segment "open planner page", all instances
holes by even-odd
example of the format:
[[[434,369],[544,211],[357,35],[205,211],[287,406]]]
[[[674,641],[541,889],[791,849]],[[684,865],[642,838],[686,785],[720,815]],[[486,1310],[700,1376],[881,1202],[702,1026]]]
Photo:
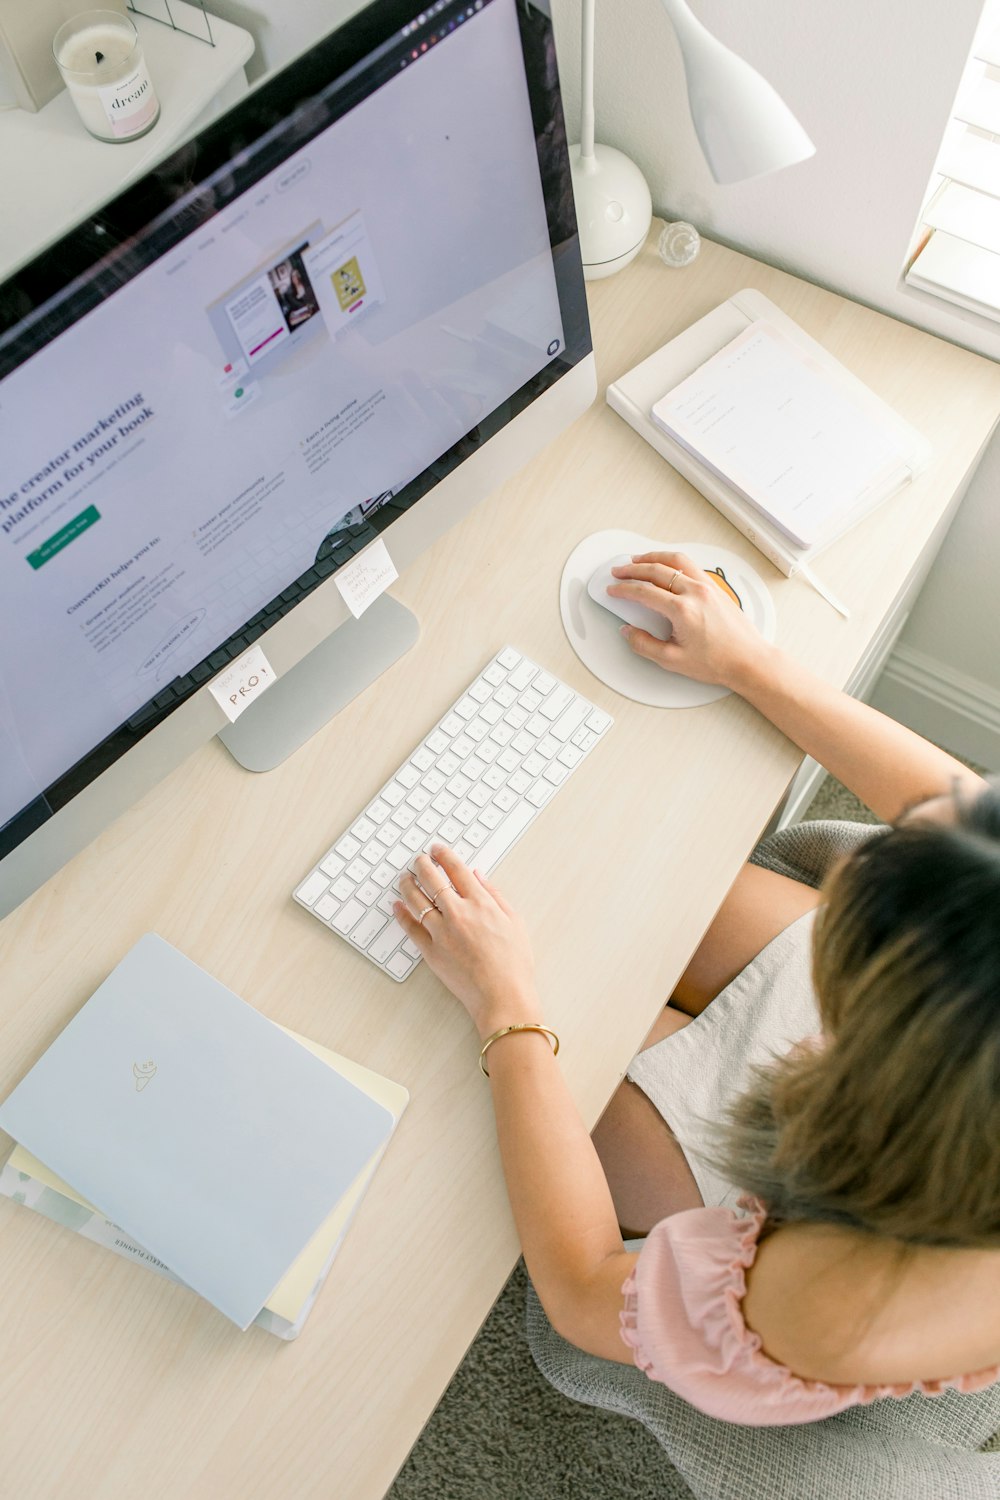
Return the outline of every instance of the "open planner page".
[[[874,504],[906,477],[909,468],[897,432],[808,354],[772,325],[758,320],[651,407],[651,417],[659,426],[737,490],[801,548],[814,546],[848,516]]]

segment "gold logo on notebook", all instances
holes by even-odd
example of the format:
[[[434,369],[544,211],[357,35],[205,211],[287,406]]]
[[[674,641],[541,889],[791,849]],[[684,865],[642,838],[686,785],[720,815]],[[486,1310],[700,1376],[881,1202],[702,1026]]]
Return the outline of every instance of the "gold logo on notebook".
[[[151,1059],[141,1063],[133,1063],[133,1073],[136,1080],[136,1091],[141,1092],[146,1086],[155,1074],[157,1070],[156,1064]]]

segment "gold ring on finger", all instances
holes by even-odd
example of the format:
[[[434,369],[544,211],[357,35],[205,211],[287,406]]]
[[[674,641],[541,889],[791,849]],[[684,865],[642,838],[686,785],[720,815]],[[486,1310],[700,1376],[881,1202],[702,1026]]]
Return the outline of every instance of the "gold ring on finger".
[[[417,919],[420,925],[423,925],[426,917],[432,910],[438,910],[435,903],[432,901],[429,905],[425,907],[419,915]]]

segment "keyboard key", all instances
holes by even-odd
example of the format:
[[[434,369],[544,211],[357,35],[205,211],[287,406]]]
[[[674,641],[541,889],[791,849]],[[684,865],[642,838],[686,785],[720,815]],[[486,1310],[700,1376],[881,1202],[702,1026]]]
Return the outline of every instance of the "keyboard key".
[[[515,730],[522,728],[530,714],[520,707],[511,707],[504,716],[504,722],[509,725]]]
[[[505,787],[498,792],[494,799],[494,805],[500,809],[501,813],[507,812],[516,805],[518,798],[513,789],[509,787]]]
[[[361,817],[351,830],[352,835],[356,838],[363,844],[368,842],[371,838],[375,831],[375,824],[371,822],[367,817]]]
[[[508,748],[500,753],[496,763],[501,769],[509,773],[517,770],[520,763],[520,757],[512,748]]]
[[[488,701],[492,696],[491,688],[489,684],[481,680],[473,684],[469,691],[468,696],[476,701],[477,704],[482,704]]]
[[[400,950],[392,955],[385,963],[386,970],[396,978],[401,979],[405,978],[414,966],[414,962]]]
[[[416,826],[423,830],[426,833],[430,834],[434,833],[440,821],[440,814],[436,813],[431,806],[427,809],[418,817]]]
[[[351,900],[345,904],[334,918],[331,925],[346,936],[351,930],[365,913],[366,909],[358,900]]]
[[[456,804],[457,799],[446,790],[438,794],[431,804],[432,808],[443,817],[449,816]]]
[[[437,837],[446,844],[450,845],[462,835],[462,825],[453,818],[448,818],[443,822],[438,830]]]
[[[523,794],[531,784],[533,778],[522,770],[517,770],[510,778],[508,782],[508,786],[511,791],[519,795]]]
[[[584,727],[577,730],[572,737],[572,744],[586,753],[596,741],[597,737],[595,733],[589,730]]]
[[[459,757],[459,759],[464,761],[472,752],[475,748],[475,742],[466,735],[462,734],[456,738],[452,747],[453,753]]]
[[[498,656],[497,660],[502,667],[509,671],[516,667],[521,659],[520,655],[511,647],[506,647]]]
[[[460,732],[464,721],[455,714],[451,713],[441,722],[441,728],[448,736],[452,738]]]
[[[572,744],[566,744],[560,751],[557,758],[559,762],[566,766],[569,769],[573,769],[579,762],[582,757],[582,752]]]
[[[381,794],[382,799],[389,804],[390,808],[394,808],[405,799],[406,789],[393,779]]]
[[[555,679],[549,674],[541,671],[533,680],[532,687],[544,697],[555,687]]]
[[[556,723],[552,727],[552,734],[557,740],[564,742],[570,739],[587,717],[591,706],[584,700],[578,698],[572,706],[567,709]]]
[[[502,688],[498,689],[494,696],[493,702],[505,710],[511,708],[517,701],[517,692],[506,683]]]
[[[486,770],[486,764],[479,755],[473,755],[466,760],[463,766],[463,774],[467,779],[470,784],[480,778]]]
[[[360,841],[349,835],[345,835],[335,847],[337,853],[343,857],[347,861],[352,860],[362,847]]]
[[[414,808],[405,803],[394,810],[391,816],[391,822],[401,830],[407,830],[418,816]]]
[[[463,800],[454,809],[454,819],[464,826],[472,821],[476,815],[476,810],[473,804],[467,800]]]
[[[371,872],[371,865],[366,861],[359,857],[347,866],[345,875],[356,884],[365,881]]]
[[[558,787],[569,773],[567,768],[556,761],[554,761],[547,766],[543,774],[544,778],[553,785]]]
[[[426,741],[427,748],[432,751],[436,756],[447,750],[449,745],[448,737],[439,730],[436,730]]]
[[[587,720],[587,727],[598,734],[602,733],[612,722],[611,717],[602,711],[595,709],[590,715]]]
[[[441,775],[447,778],[452,776],[459,768],[461,764],[459,757],[450,751],[441,756],[437,764],[437,769]]]
[[[464,721],[469,720],[476,716],[478,709],[478,705],[475,701],[468,697],[464,697],[455,707],[454,712]]]
[[[331,853],[321,862],[319,867],[321,871],[332,879],[336,878],[345,867],[345,861],[340,858],[335,854]]]
[[[399,782],[408,791],[412,790],[420,781],[420,773],[415,766],[408,764],[396,773],[395,780]]]
[[[526,794],[525,800],[535,807],[541,807],[553,793],[554,789],[550,784],[540,779]]]
[[[405,833],[401,841],[402,845],[406,847],[411,853],[415,853],[421,849],[425,841],[423,832],[418,826],[410,829]]]
[[[511,742],[511,750],[519,755],[524,755],[533,749],[535,743],[535,739],[533,735],[526,731],[522,731],[515,736]]]
[[[408,795],[406,799],[406,805],[412,807],[416,813],[422,812],[431,800],[431,794],[428,789],[421,785],[414,788]]]
[[[502,820],[503,812],[495,803],[487,807],[483,808],[479,815],[479,822],[488,830],[492,830],[496,828]],[[516,802],[516,798],[511,800]]]
[[[469,792],[468,799],[471,802],[478,808],[482,808],[486,806],[490,803],[492,796],[492,792],[491,788],[482,782],[479,782],[472,786]]]
[[[368,809],[367,814],[368,818],[377,824],[381,824],[389,815],[391,810],[388,804],[384,802],[380,799],[376,799]]]
[[[523,659],[518,666],[511,671],[508,681],[510,686],[514,688],[519,692],[526,688],[538,672],[538,668],[530,661]]]
[[[341,876],[334,884],[331,889],[333,894],[339,902],[346,901],[354,894],[355,888],[355,884],[345,876]]]
[[[391,847],[396,841],[398,837],[398,826],[390,820],[382,825],[376,836],[379,843],[386,847]]]
[[[507,674],[505,669],[497,663],[493,663],[483,671],[482,678],[493,687],[497,687],[504,683]]]
[[[477,755],[482,762],[491,763],[499,755],[501,747],[492,740],[492,738],[486,738],[477,746]]]
[[[491,835],[484,845],[480,847],[473,862],[473,868],[486,875],[533,820],[534,808],[526,802],[520,802],[516,808]]]
[[[542,696],[532,688],[527,691],[522,693],[518,701],[518,706],[527,713],[530,714],[537,711],[542,701]]]
[[[373,840],[362,849],[359,858],[364,860],[373,865],[378,863],[382,857],[382,845],[385,840]]]
[[[528,720],[522,732],[535,738],[539,738],[548,732],[550,726],[548,720],[539,712],[532,715]]]
[[[545,764],[544,758],[536,752],[533,752],[524,759],[521,769],[528,776],[533,778],[538,776],[543,769]]]
[[[422,773],[428,770],[433,766],[435,758],[433,754],[429,750],[422,746],[411,756],[411,763]]]
[[[484,772],[482,779],[483,784],[494,790],[502,787],[506,779],[506,773],[498,764],[490,767]]]
[[[373,939],[383,928],[388,920],[384,914],[376,908],[369,911],[365,917],[360,921],[350,934],[351,940],[363,948],[367,948]]]
[[[392,883],[397,872],[393,866],[386,861],[377,867],[372,873],[372,880],[376,882],[379,886],[385,887]]]
[[[382,893],[381,889],[375,882],[368,880],[356,891],[356,897],[366,906],[370,906],[376,904]]]
[[[550,735],[546,735],[536,746],[536,752],[546,760],[552,760],[556,755],[560,747],[559,742]]]
[[[420,949],[408,937],[403,943],[400,951],[414,959],[421,958]]]
[[[472,785],[472,780],[462,772],[458,772],[447,782],[447,791],[460,799],[464,797]],[[480,764],[480,771],[484,769]]]
[[[393,918],[380,932],[368,949],[369,956],[377,962],[383,963],[398,946],[405,935],[397,921]]]
[[[488,734],[490,727],[480,716],[468,723],[466,732],[468,736],[478,743],[481,740]]]
[[[575,695],[573,690],[564,685],[560,685],[554,691],[549,693],[539,711],[552,722],[573,702]]]
[[[426,772],[421,784],[432,796],[439,792],[445,784],[446,778],[436,769]]]
[[[316,915],[321,919],[328,922],[337,910],[340,903],[330,894],[320,898],[313,908]]]
[[[480,715],[489,725],[496,725],[503,717],[503,710],[502,706],[494,701],[490,701],[481,707]]]

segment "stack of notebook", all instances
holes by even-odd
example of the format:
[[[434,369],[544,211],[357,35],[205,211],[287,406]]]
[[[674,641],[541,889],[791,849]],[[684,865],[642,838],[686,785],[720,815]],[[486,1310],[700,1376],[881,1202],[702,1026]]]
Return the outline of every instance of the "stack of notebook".
[[[298,1335],[409,1096],[404,1088],[268,1021],[158,936],[148,933],[133,947],[0,1108],[0,1127],[18,1142],[0,1175],[0,1192],[203,1296],[243,1329],[254,1323],[286,1339]]]

